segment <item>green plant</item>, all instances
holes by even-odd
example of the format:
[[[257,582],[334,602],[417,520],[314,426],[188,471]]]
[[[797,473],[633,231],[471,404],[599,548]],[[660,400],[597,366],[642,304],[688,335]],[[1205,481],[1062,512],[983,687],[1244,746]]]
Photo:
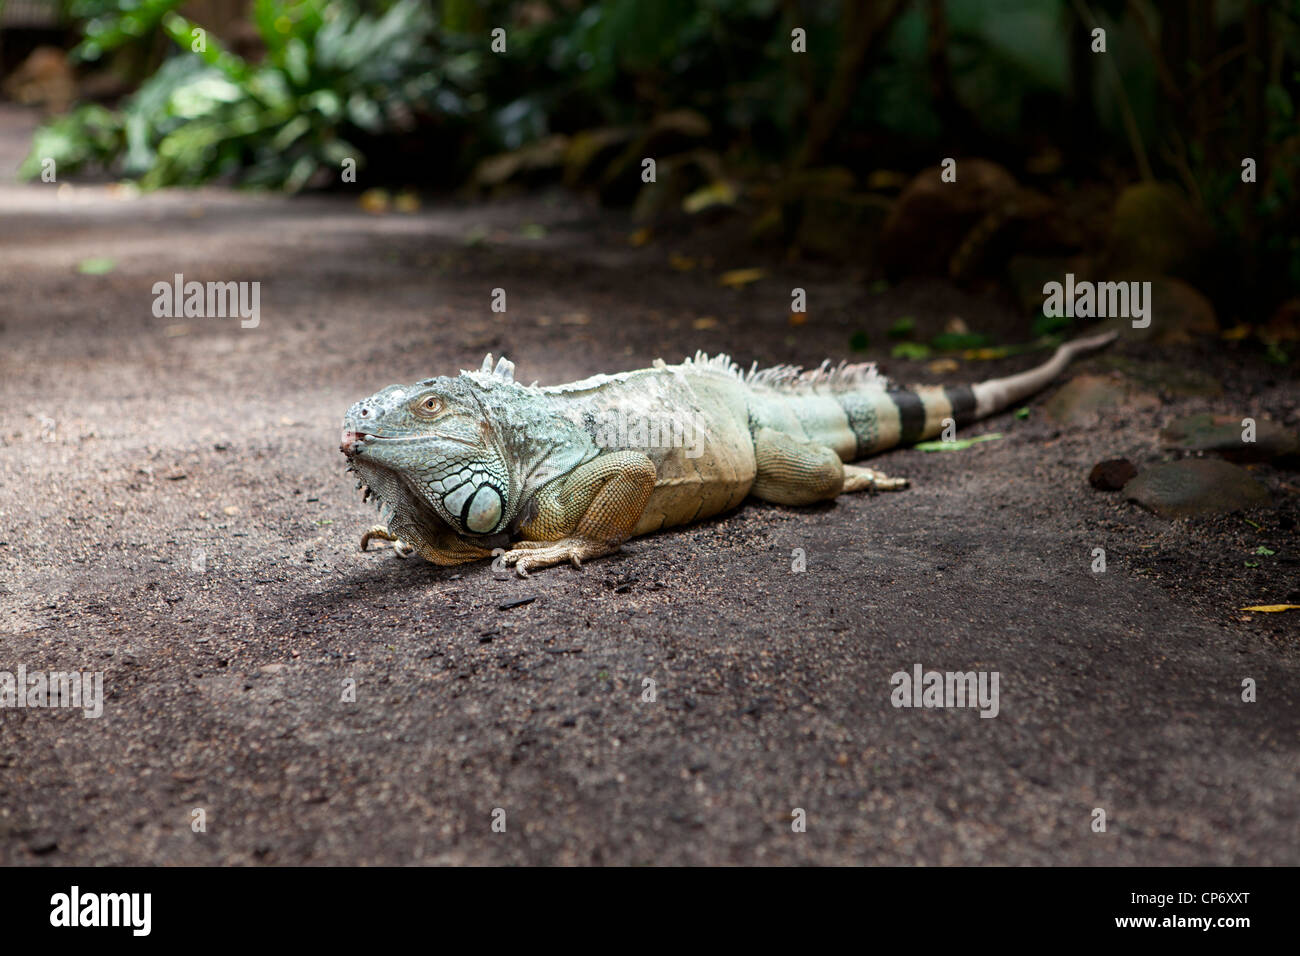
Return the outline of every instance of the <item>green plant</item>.
[[[438,93],[442,109],[454,108],[459,96],[434,68],[430,42],[434,23],[428,5],[417,0],[400,0],[378,16],[361,12],[353,2],[314,0],[255,0],[252,17],[267,51],[263,62],[253,65],[226,49],[217,38],[168,8],[172,0],[144,0],[149,11],[182,52],[170,59],[115,113],[89,105],[41,129],[20,175],[37,176],[42,158],[53,157],[61,169],[72,171],[90,161],[113,165],[146,188],[200,183],[230,173],[246,184],[297,191],[326,169],[338,170],[347,158],[363,164],[359,150],[345,138],[355,131],[376,134],[407,127]],[[115,21],[105,23],[93,36],[103,49],[121,41],[129,28]],[[136,17],[140,29],[153,20]]]

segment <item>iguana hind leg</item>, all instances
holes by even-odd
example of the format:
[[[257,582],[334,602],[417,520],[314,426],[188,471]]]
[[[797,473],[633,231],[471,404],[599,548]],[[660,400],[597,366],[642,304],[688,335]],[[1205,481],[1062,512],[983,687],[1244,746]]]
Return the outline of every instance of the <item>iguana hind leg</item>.
[[[656,470],[649,458],[641,452],[619,451],[600,456],[574,470],[571,474],[548,485],[539,492],[537,514],[520,529],[528,539],[517,542],[499,558],[505,565],[514,565],[521,576],[526,576],[529,570],[548,567],[568,561],[579,567],[582,561],[614,551],[634,530],[655,487]]]
[[[757,476],[750,493],[763,500],[786,505],[806,505],[833,498],[842,493],[864,491],[887,491],[902,490],[908,486],[908,479],[890,477],[872,468],[842,463],[833,449],[818,444],[804,441],[779,431],[763,428],[756,433],[755,446]]]
[[[756,478],[749,493],[762,500],[785,505],[806,505],[835,498],[843,490],[845,469],[835,451],[828,447],[802,440],[771,428],[760,428],[755,435]]]

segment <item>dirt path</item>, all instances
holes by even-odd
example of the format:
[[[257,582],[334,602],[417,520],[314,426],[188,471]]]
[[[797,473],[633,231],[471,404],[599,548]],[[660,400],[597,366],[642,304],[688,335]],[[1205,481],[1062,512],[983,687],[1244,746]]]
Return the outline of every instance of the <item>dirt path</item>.
[[[1016,329],[1013,314],[947,286],[922,284],[871,297],[841,269],[759,262],[743,246],[715,251],[711,269],[671,270],[666,245],[628,246],[629,224],[565,195],[475,207],[442,202],[413,215],[368,216],[346,198],[264,199],[215,190],[134,198],[120,189],[0,186],[0,669],[103,671],[104,716],[33,709],[0,711],[0,863],[740,863],[1300,863],[1300,662],[1296,627],[1282,620],[1239,622],[1233,608],[1256,595],[1240,561],[1255,532],[1242,521],[1166,523],[1086,484],[1087,469],[1106,456],[1156,460],[1155,427],[1175,414],[1212,407],[1192,397],[1156,410],[1110,409],[1088,428],[1059,429],[1039,414],[986,424],[1007,436],[955,454],[892,453],[882,467],[914,479],[912,490],[797,512],[759,505],[699,526],[635,541],[613,558],[517,580],[476,565],[450,572],[356,547],[373,514],[346,479],[337,446],[342,411],[381,386],[475,365],[486,351],[509,354],[525,381],[555,382],[706,349],[762,362],[847,357],[853,330],[879,334],[903,311],[937,323],[957,311],[975,328]],[[923,668],[1000,673],[1000,713],[893,708],[890,675]],[[261,320],[154,318],[152,286],[178,273],[192,280],[261,281]],[[1211,366],[1236,393],[1294,410],[1294,382],[1207,349],[1165,358]],[[738,292],[717,285],[718,270],[762,263],[772,277]],[[801,284],[814,304],[807,325],[788,325],[789,288]],[[1024,366],[1024,359],[964,366],[949,378],[970,379]],[[508,290],[508,318],[487,308],[494,287]],[[1284,475],[1262,472],[1295,514]],[[1108,549],[1108,572],[1091,573],[1092,548]],[[1258,703],[1240,702],[1242,678],[1258,682]],[[111,258],[105,274],[81,274],[79,263]],[[807,833],[791,833],[792,808],[807,810]],[[491,832],[493,809],[506,810],[507,832]],[[1090,830],[1096,807],[1107,811],[1107,833]],[[793,550],[806,552],[807,572],[791,572]],[[207,832],[192,832],[193,810],[204,810]],[[644,679],[656,681],[657,700],[642,702]]]

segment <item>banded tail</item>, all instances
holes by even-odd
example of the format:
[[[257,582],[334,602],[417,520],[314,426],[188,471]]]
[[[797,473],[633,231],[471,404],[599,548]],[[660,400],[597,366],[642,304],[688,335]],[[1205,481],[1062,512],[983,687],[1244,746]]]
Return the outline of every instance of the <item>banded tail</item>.
[[[939,437],[946,419],[952,418],[959,428],[1008,408],[1046,387],[1077,357],[1109,345],[1117,336],[1113,331],[1062,344],[1048,362],[1018,374],[971,385],[894,387],[867,365],[823,367],[810,373],[784,367],[750,373],[747,379],[755,389],[782,392],[808,439],[835,449],[843,461],[854,461],[887,449]]]

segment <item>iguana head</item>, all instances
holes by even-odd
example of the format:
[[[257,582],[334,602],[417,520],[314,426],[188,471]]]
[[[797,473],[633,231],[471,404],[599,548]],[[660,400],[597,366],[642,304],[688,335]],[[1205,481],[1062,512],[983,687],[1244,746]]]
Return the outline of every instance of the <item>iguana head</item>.
[[[455,532],[470,535],[491,535],[501,530],[512,511],[509,461],[473,380],[464,376],[457,378],[436,377],[411,385],[392,385],[353,405],[344,418],[341,450],[364,483],[394,512],[405,513],[406,523],[438,524],[421,520],[430,511]]]

